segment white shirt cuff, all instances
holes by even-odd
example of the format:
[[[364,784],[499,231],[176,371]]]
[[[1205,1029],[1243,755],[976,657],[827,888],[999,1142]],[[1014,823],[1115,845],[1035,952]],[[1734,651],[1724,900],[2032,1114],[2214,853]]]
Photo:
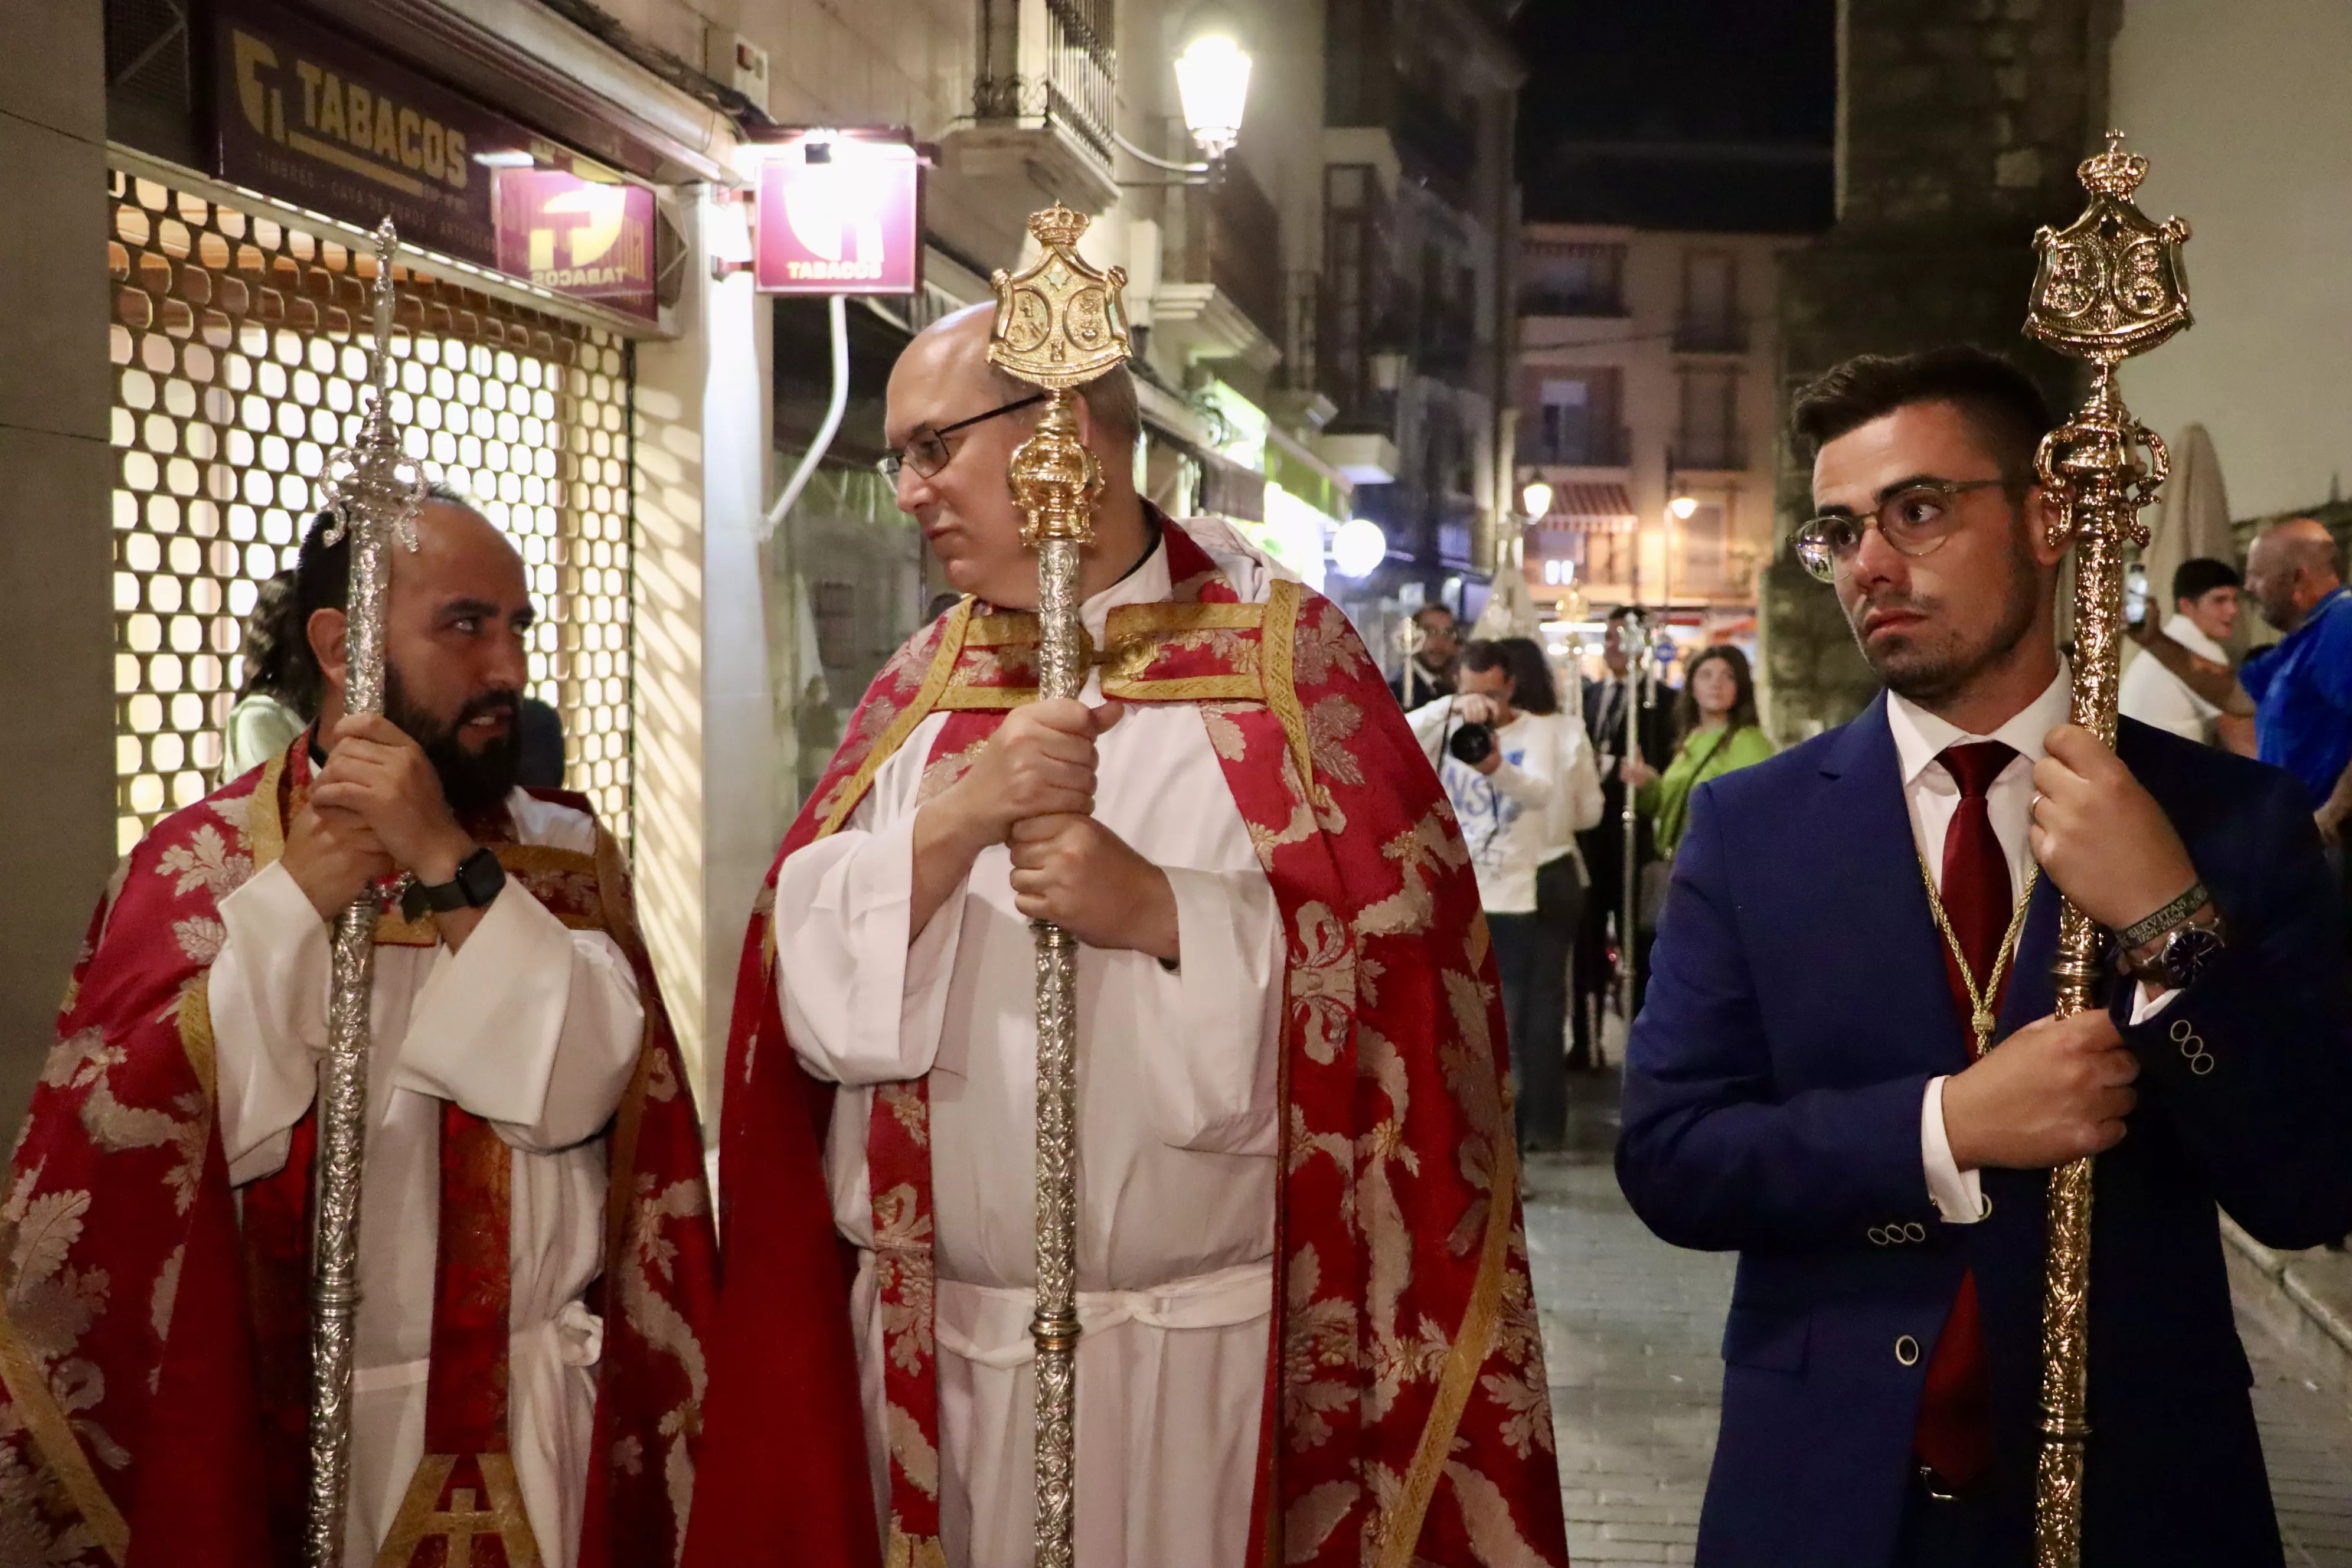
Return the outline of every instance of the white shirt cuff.
[[[1958,1225],[1974,1224],[1983,1217],[1984,1208],[1979,1174],[1974,1171],[1963,1173],[1958,1167],[1950,1147],[1943,1112],[1944,1077],[1930,1079],[1922,1100],[1921,1137],[1926,1180],[1932,1201],[1944,1222]]]
[[[2147,984],[2142,983],[2135,987],[2134,1003],[2129,1023],[2135,1026],[2144,1022],[2164,1010],[2178,994],[2176,990],[2168,988],[2152,991]]]

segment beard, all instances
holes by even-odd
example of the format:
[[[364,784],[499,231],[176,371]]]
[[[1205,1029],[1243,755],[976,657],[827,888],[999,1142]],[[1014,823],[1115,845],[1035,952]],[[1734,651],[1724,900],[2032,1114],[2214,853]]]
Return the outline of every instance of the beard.
[[[1849,624],[1862,654],[1888,691],[1927,706],[1948,699],[1966,689],[1982,672],[2006,659],[2033,626],[2039,605],[2040,586],[2034,563],[2020,539],[2019,548],[2012,553],[2000,616],[1988,635],[1972,645],[1950,631],[1929,642],[1914,634],[1885,637],[1874,647],[1863,632],[1868,615],[1874,610],[1901,608],[1932,617],[1944,603],[1937,599],[1892,591],[1861,599],[1847,610]],[[1926,623],[1932,636],[1933,621]]]
[[[412,705],[396,668],[386,660],[384,703],[386,717],[416,742],[435,769],[451,812],[463,822],[501,811],[516,784],[520,762],[520,693],[499,688],[479,693],[465,704],[453,720],[446,721]],[[470,719],[502,713],[509,721],[506,733],[488,742],[478,751],[468,751],[461,738],[462,728]]]

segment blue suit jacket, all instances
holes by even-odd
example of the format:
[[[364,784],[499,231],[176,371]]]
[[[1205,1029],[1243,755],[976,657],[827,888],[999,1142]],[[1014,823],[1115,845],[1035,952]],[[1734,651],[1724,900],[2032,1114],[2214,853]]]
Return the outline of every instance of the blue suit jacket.
[[[1973,1268],[1981,1304],[1997,1450],[1991,1480],[2017,1563],[2027,1563],[2037,1405],[2046,1172],[1984,1171],[1990,1215],[1972,1226],[1942,1224],[1927,1193],[1919,1130],[1926,1082],[1966,1065],[1966,1047],[1919,874],[1883,697],[1853,723],[1696,791],[1655,951],[1655,973],[1630,1047],[1617,1171],[1632,1206],[1668,1242],[1742,1253],[1727,1327],[1722,1427],[1700,1530],[1700,1564],[1885,1568],[1896,1537],[1924,1374],[1964,1271]],[[2289,774],[2124,721],[2119,754],[2169,815],[2235,934],[2200,982],[2126,1037],[2144,1066],[2127,1137],[2095,1166],[2084,1532],[2086,1568],[2275,1564],[2282,1557],[2232,1315],[2214,1205],[2273,1247],[2308,1247],[2352,1231],[2352,1024],[2344,921],[2301,789]],[[2000,1037],[2051,1012],[2058,896],[2040,881],[1999,1022]],[[2181,1036],[2215,1058],[2209,1074],[2189,1071]],[[1906,1335],[1919,1352],[1905,1366],[1895,1347]]]

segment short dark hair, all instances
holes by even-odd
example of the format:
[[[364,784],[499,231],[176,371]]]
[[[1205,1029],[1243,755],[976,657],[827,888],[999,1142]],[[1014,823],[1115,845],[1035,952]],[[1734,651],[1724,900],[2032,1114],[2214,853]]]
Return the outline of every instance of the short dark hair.
[[[347,609],[351,552],[348,531],[331,542],[325,537],[337,521],[337,513],[323,510],[313,517],[305,533],[294,571],[293,603],[290,629],[294,646],[293,656],[323,691],[323,677],[308,640],[308,627],[313,616],[321,609]],[[478,511],[476,502],[455,487],[436,479],[426,485],[427,503],[442,503]]]
[[[2183,561],[2175,572],[2171,583],[2171,594],[2174,600],[2200,598],[2216,588],[2242,586],[2242,574],[2228,563],[2214,558],[2196,557]]]
[[[1696,729],[1701,717],[1693,689],[1696,674],[1709,661],[1722,660],[1734,675],[1736,692],[1735,703],[1726,723],[1726,738],[1743,728],[1758,726],[1759,721],[1751,669],[1745,654],[1734,645],[1714,645],[1703,650],[1690,662],[1676,700],[1675,710],[1678,733],[1686,735]]]
[[[1433,613],[1444,615],[1450,622],[1458,619],[1452,608],[1443,602],[1424,604],[1414,610],[1410,618],[1416,625],[1421,625],[1424,616]]]
[[[1465,645],[1460,657],[1463,669],[1475,671],[1503,670],[1510,678],[1513,692],[1510,704],[1519,710],[1536,715],[1559,712],[1559,695],[1549,665],[1540,646],[1529,637],[1515,637],[1494,639],[1474,639]]]
[[[2056,425],[2041,387],[2009,360],[1971,345],[1955,343],[1900,356],[1861,354],[1838,364],[1803,388],[1795,399],[1790,420],[1792,432],[1817,450],[1823,445],[1903,407],[1927,403],[1949,404],[1960,411],[2001,469],[2010,489],[2020,494],[2035,483],[2034,458],[2041,440]]]

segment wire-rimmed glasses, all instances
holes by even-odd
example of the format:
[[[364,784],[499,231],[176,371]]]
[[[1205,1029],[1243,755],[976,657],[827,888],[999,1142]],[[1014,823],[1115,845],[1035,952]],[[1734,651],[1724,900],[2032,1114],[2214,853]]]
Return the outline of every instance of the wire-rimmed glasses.
[[[911,467],[922,478],[935,477],[951,459],[952,450],[946,438],[971,426],[1028,407],[1045,400],[1047,393],[1038,392],[936,429],[919,428],[911,435],[904,447],[890,448],[876,464],[880,474],[895,486],[902,467]]]
[[[1884,495],[1871,516],[1858,516],[1843,510],[1825,512],[1804,522],[1792,536],[1796,553],[1810,574],[1822,582],[1833,582],[1849,568],[1867,530],[1875,525],[1889,546],[1906,557],[1916,558],[1930,554],[1948,538],[1958,522],[1955,499],[1970,491],[2006,485],[2005,479],[1996,478],[1964,480],[1918,479]]]

